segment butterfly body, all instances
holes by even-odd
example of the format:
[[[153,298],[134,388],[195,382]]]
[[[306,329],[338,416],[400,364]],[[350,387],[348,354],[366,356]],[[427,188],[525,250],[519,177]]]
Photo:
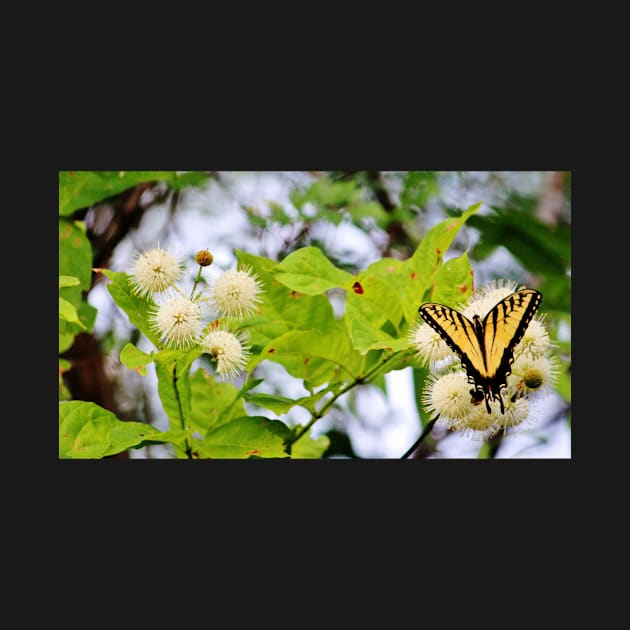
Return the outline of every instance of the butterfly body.
[[[472,321],[456,310],[444,305],[435,303],[426,303],[419,308],[419,312],[426,323],[430,325],[459,357],[466,371],[469,382],[475,386],[471,391],[473,404],[478,404],[485,399],[487,411],[491,413],[490,400],[498,400],[503,414],[504,408],[500,390],[507,386],[507,377],[511,372],[514,348],[521,340],[542,299],[542,293],[532,289],[522,289],[511,294],[499,302],[482,318],[478,315],[474,315]]]

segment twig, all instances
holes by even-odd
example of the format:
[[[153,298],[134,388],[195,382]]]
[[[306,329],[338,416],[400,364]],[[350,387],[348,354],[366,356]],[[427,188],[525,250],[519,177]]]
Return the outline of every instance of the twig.
[[[427,423],[419,438],[416,441],[411,447],[401,458],[402,459],[408,458],[420,445],[424,440],[428,436],[439,417],[439,413],[438,415]]]

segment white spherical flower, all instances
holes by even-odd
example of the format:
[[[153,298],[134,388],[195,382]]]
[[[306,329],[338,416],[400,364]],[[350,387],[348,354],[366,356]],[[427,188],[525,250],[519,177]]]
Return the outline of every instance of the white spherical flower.
[[[408,338],[411,346],[415,347],[418,356],[427,364],[436,362],[445,359],[453,354],[448,346],[438,333],[427,324],[422,322],[417,322],[410,328]]]
[[[534,359],[544,356],[549,350],[551,345],[548,333],[545,327],[540,321],[533,319],[529,324],[521,340],[514,350],[514,354],[515,360],[524,355],[528,355]]]
[[[549,393],[552,387],[556,381],[559,369],[557,358],[553,355],[540,357],[535,359],[526,353],[522,353],[515,361],[512,366],[512,372],[508,377],[508,387],[513,396],[517,398],[534,393]]]
[[[427,385],[422,396],[425,411],[431,415],[439,414],[441,422],[453,427],[470,413],[472,407],[470,390],[471,386],[464,373],[454,372],[438,377],[429,375]]]
[[[250,356],[249,350],[245,336],[241,332],[233,333],[227,330],[215,329],[205,335],[201,341],[201,345],[204,351],[208,353],[216,363],[216,370],[218,375],[229,378],[237,376],[246,366]]]
[[[179,295],[167,299],[157,306],[151,315],[151,324],[153,328],[161,337],[164,343],[169,347],[182,348],[191,345],[195,340],[199,332],[201,312],[199,304]]]
[[[513,430],[517,427],[523,428],[523,426],[531,424],[533,420],[530,416],[530,406],[527,400],[522,397],[513,401],[509,399],[505,401],[505,413],[497,415],[496,432],[502,430],[506,432]]]
[[[157,248],[141,253],[136,258],[130,280],[133,292],[143,297],[162,292],[172,286],[181,277],[183,269],[176,257],[170,253],[157,247]]]
[[[237,318],[249,315],[254,312],[257,303],[261,301],[259,294],[262,290],[262,286],[256,275],[247,267],[242,267],[237,270],[229,270],[221,274],[215,281],[211,295],[212,302],[222,316],[229,318]]]
[[[477,405],[471,405],[469,414],[458,423],[457,428],[463,431],[469,437],[476,439],[484,439],[488,436],[493,434],[496,430],[495,424],[500,413],[499,404],[491,403],[491,413],[488,413],[484,400],[482,403]]]

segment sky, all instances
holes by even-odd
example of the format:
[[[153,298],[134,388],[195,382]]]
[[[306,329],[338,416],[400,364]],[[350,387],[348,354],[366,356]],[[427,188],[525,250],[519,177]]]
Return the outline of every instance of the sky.
[[[268,201],[279,203],[290,212],[293,207],[288,195],[294,185],[308,185],[314,177],[304,172],[260,173],[222,173],[225,186],[210,185],[182,192],[173,221],[169,219],[168,202],[153,206],[145,215],[139,227],[118,245],[110,263],[112,270],[130,272],[134,256],[138,251],[159,246],[180,255],[192,254],[200,249],[209,249],[214,256],[213,273],[235,266],[234,248],[242,249],[254,254],[274,258],[295,233],[295,225],[279,226],[256,239],[249,238],[249,222],[241,205],[249,205],[264,215],[269,212]],[[351,403],[356,406],[344,430],[348,431],[355,452],[362,458],[400,458],[420,435],[421,429],[414,398],[411,368],[386,373],[387,394],[374,387],[364,387],[356,397],[339,399],[341,406]],[[513,458],[571,458],[571,432],[565,420],[546,427],[546,420],[560,408],[562,401],[556,393],[533,403],[535,422],[525,430],[505,437],[497,456]],[[379,247],[363,231],[346,222],[336,226],[321,221],[310,233],[325,243],[328,251],[363,268],[380,258]],[[447,205],[464,209],[480,200],[485,202],[481,212],[487,212],[490,203],[501,201],[488,196],[489,173],[471,173],[463,187],[460,178],[447,174],[442,178],[440,197],[427,205],[429,228],[444,218],[443,207]],[[104,335],[112,326],[123,336],[131,329],[126,317],[114,304],[104,285],[100,283],[90,293],[88,300],[99,309],[94,329],[97,335]],[[161,409],[154,368],[150,366],[146,378],[126,370],[123,380],[131,392],[141,386],[146,393],[154,415],[154,424],[158,429],[166,430],[169,422]],[[442,440],[436,458],[475,458],[482,443],[459,433],[451,433]],[[265,361],[258,366],[256,375],[281,384],[283,396],[296,397],[307,394],[300,383],[276,364]],[[474,267],[478,284],[483,284],[491,269],[500,268],[510,272],[519,271],[520,266],[507,250],[499,248],[491,257]],[[522,192],[539,185],[541,173],[505,173],[503,178]],[[153,446],[149,448],[129,450],[132,458],[171,458],[169,447]],[[289,424],[302,423],[309,417],[307,411],[296,407],[278,417]],[[331,428],[332,422],[326,415],[313,426],[312,436],[316,437]],[[471,246],[475,238],[474,229],[465,227],[462,231],[465,244]],[[143,337],[137,346],[146,351],[154,349]],[[117,370],[116,360],[112,359],[111,371]],[[265,391],[263,382],[256,391]],[[275,417],[267,409],[265,415]]]

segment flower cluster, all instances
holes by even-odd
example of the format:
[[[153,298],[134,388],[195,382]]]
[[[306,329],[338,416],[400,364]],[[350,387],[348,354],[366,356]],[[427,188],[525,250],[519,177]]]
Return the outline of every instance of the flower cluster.
[[[533,421],[529,401],[549,392],[556,379],[558,371],[558,361],[552,353],[552,345],[544,325],[544,317],[535,316],[530,322],[521,340],[513,350],[514,359],[507,381],[507,387],[500,390],[505,411],[501,413],[499,401],[492,401],[488,412],[484,401],[473,395],[474,390],[458,357],[440,336],[428,324],[419,321],[410,331],[409,340],[421,361],[431,369],[422,396],[424,410],[433,416],[439,414],[438,423],[452,430],[460,430],[473,438],[484,439],[500,432],[525,427]],[[471,321],[475,314],[482,318],[498,303],[517,289],[517,283],[499,281],[476,292],[470,299],[461,313]]]
[[[182,279],[185,269],[183,261],[159,247],[140,253],[135,257],[132,273],[128,275],[132,292],[140,298],[152,301],[149,312],[150,326],[159,335],[164,348],[185,349],[198,345],[209,355],[216,366],[217,374],[222,377],[233,378],[245,369],[251,354],[247,336],[236,328],[237,319],[253,314],[261,300],[262,284],[250,268],[243,266],[237,269],[222,272],[210,284],[209,294],[204,295],[202,290],[195,293],[200,282],[202,270],[213,263],[212,254],[207,250],[198,251],[194,258],[199,267],[191,292],[184,292],[178,284]],[[212,324],[204,324],[205,317],[210,317]]]

